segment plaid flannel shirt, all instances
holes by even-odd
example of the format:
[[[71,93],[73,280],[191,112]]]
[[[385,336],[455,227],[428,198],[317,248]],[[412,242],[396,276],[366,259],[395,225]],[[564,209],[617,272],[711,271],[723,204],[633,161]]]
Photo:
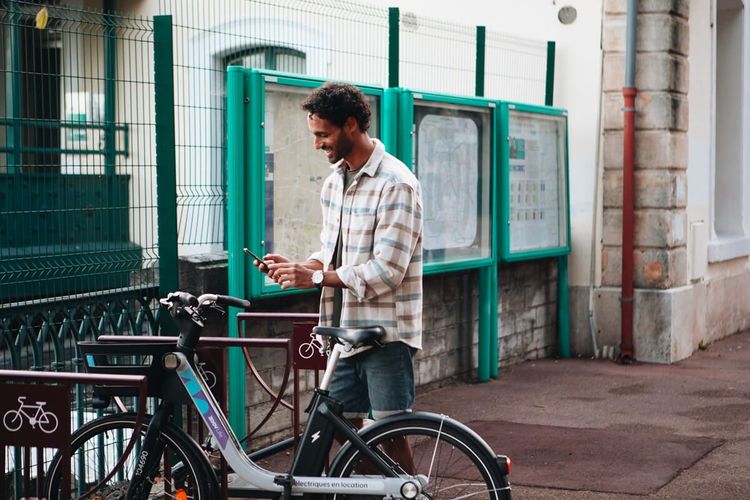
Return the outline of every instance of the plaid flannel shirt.
[[[322,263],[325,269],[332,270],[332,260],[341,227],[342,243],[342,265],[335,271],[346,286],[343,292],[341,318],[341,327],[355,327],[381,325],[386,329],[386,342],[401,341],[418,349],[422,348],[422,205],[420,184],[411,171],[400,161],[385,151],[384,144],[373,138],[375,148],[370,158],[360,170],[345,194],[343,192],[345,162],[342,160],[331,167],[334,172],[325,180],[321,193],[323,224],[321,235],[321,249],[309,257]],[[326,326],[331,324],[333,309],[333,287],[324,287],[321,295],[320,312],[320,324]]]

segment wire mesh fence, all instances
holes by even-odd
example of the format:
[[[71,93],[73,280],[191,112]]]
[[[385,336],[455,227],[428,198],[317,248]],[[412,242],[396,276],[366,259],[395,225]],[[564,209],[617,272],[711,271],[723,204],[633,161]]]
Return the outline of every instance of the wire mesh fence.
[[[57,304],[58,317],[77,300],[98,302],[100,311],[129,292],[136,316],[138,300],[155,297],[159,267],[154,64],[154,14],[172,15],[174,58],[174,107],[178,245],[181,256],[224,250],[226,198],[226,67],[237,64],[326,78],[387,86],[394,67],[400,70],[399,84],[420,90],[472,95],[476,81],[477,29],[401,12],[395,25],[389,22],[394,10],[347,1],[307,0],[224,0],[217,2],[186,0],[115,4],[121,10],[93,10],[28,0],[0,1],[0,306],[19,312],[3,329],[6,343],[16,342],[12,329],[29,321],[19,319],[36,305]],[[546,74],[546,43],[487,33],[485,48],[485,96],[534,103],[544,102]],[[388,53],[395,34],[400,40],[398,53]],[[45,322],[38,318],[30,323],[40,329]]]
[[[512,101],[541,105],[545,103],[545,89],[547,78],[547,42],[506,36],[498,33],[487,32],[485,51],[486,56],[485,83],[485,95],[495,98]]]
[[[36,2],[8,1],[0,8],[0,61],[1,79],[6,90],[0,96],[0,269],[0,303],[5,307],[73,297],[92,292],[117,291],[153,286],[157,281],[158,254],[156,238],[157,216],[156,212],[153,102],[152,33],[151,21],[110,12],[86,10],[58,5],[42,6]]]
[[[400,34],[399,79],[400,86],[426,91],[472,96],[475,90],[476,48],[476,27],[457,25],[444,21],[417,16],[411,13],[401,13],[399,25]]]
[[[476,74],[476,28],[402,12],[396,25],[400,49],[395,60],[389,57],[389,44],[394,34],[389,23],[389,9],[350,1],[302,0],[226,0],[216,3],[193,0],[159,0],[158,13],[173,16],[175,48],[175,96],[179,254],[187,255],[225,250],[226,215],[226,132],[225,127],[226,67],[235,65],[302,74],[328,79],[389,86],[389,73],[395,63],[400,76],[399,85],[420,90],[465,95],[474,95]],[[541,105],[544,101],[546,70],[546,42],[507,37],[494,33],[487,33],[485,91],[487,97],[520,100]]]
[[[179,253],[183,255],[224,250],[226,194],[225,100],[226,96],[226,68],[231,64],[352,81],[386,84],[388,62],[388,10],[349,2],[303,1],[255,1],[237,0],[212,3],[195,0],[160,0],[159,13],[172,15],[174,24],[177,187]]]

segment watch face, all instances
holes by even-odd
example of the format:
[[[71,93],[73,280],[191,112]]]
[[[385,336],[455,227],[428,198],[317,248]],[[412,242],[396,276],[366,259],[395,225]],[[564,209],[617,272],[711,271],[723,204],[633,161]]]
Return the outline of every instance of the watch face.
[[[324,275],[322,271],[318,270],[313,273],[312,277],[312,281],[314,285],[318,286],[322,285]]]

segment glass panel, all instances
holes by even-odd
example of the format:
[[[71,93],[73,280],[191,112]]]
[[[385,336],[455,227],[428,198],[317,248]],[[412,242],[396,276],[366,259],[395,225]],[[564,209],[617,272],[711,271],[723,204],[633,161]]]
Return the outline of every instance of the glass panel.
[[[265,101],[265,252],[282,254],[295,261],[304,260],[320,248],[320,234],[322,223],[320,203],[320,193],[324,180],[332,171],[323,153],[314,149],[312,136],[307,127],[306,115],[300,105],[312,89],[268,84],[266,88]],[[379,130],[379,98],[368,96],[371,109],[371,135],[375,136]],[[266,279],[266,284],[273,284],[272,280]]]
[[[415,102],[415,132],[414,165],[416,174],[422,185],[424,209],[424,254],[426,263],[462,261],[491,256],[490,225],[491,212],[490,133],[490,110],[439,103]]]
[[[509,115],[509,177],[510,207],[510,234],[509,241],[511,253],[567,246],[567,223],[568,217],[566,175],[566,117],[511,111]]]

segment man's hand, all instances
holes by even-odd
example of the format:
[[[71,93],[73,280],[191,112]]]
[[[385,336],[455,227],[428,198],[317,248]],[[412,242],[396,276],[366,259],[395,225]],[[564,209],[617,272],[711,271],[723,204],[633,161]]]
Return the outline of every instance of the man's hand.
[[[309,289],[314,287],[312,280],[312,275],[314,270],[302,263],[294,263],[286,261],[282,262],[267,263],[268,270],[268,276],[280,284],[282,289],[293,287],[300,289]]]
[[[263,257],[263,261],[253,260],[253,264],[263,273],[269,273],[269,265],[275,263],[286,263],[290,262],[289,259],[278,254],[267,254]]]

